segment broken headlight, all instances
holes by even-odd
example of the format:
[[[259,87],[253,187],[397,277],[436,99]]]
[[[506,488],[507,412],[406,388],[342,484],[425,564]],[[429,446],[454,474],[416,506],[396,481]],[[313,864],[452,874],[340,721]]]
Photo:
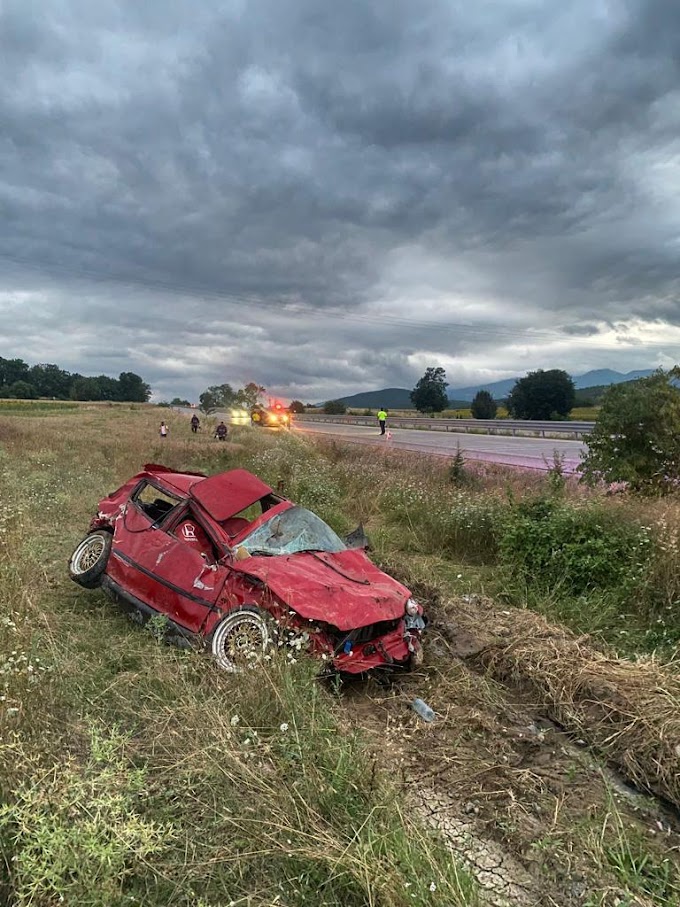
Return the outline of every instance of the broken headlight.
[[[405,608],[406,614],[412,617],[417,615],[422,612],[421,606],[411,597],[407,602]]]

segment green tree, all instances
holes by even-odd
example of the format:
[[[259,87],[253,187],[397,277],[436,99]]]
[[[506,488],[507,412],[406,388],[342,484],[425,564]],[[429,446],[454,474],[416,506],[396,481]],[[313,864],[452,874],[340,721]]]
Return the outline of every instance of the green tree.
[[[448,405],[446,374],[444,368],[438,367],[436,368],[428,368],[411,393],[410,398],[417,410],[422,413],[442,412]]]
[[[323,412],[326,414],[345,414],[347,411],[347,406],[342,400],[330,400],[325,403],[323,407]]]
[[[16,399],[36,399],[38,396],[37,392],[33,385],[26,381],[22,380],[18,380],[9,386],[9,397]]]
[[[207,416],[208,416],[218,411],[218,403],[216,397],[210,389],[208,389],[199,395],[199,409]]]
[[[235,400],[236,404],[241,405],[249,409],[251,409],[260,402],[260,397],[266,393],[266,388],[250,381],[244,388],[238,390],[235,396]]]
[[[297,400],[293,400],[290,405],[289,410],[292,414],[301,413],[305,413],[305,407],[303,403]]]
[[[525,377],[518,380],[511,391],[507,401],[508,410],[516,419],[545,420],[567,417],[574,405],[575,393],[574,382],[564,370],[553,369],[548,371],[540,370],[528,373]]]
[[[471,412],[474,419],[495,419],[497,412],[497,404],[488,390],[479,390],[475,396],[471,405]]]
[[[218,411],[227,409],[239,402],[239,392],[235,392],[230,384],[226,383],[221,385],[216,385],[208,387],[199,397],[199,407],[205,415],[209,415]]]
[[[68,399],[71,381],[71,375],[54,364],[38,364],[30,368],[28,374],[28,380],[35,388],[39,397],[55,397],[61,399]]]
[[[610,386],[605,393],[594,429],[586,439],[587,451],[579,468],[584,481],[592,484],[600,480],[607,482],[626,482],[634,490],[643,493],[665,493],[676,490],[680,481],[680,389],[675,385],[680,379],[680,366],[667,371],[659,370],[650,376],[633,381]]]
[[[148,402],[151,395],[151,390],[148,384],[146,384],[140,376],[131,372],[124,372],[119,375],[119,400],[126,402]]]
[[[29,368],[26,362],[21,359],[13,359],[11,360],[0,357],[0,385],[11,385],[18,381],[29,381]]]
[[[174,397],[170,402],[169,406],[175,406],[190,407],[191,403],[187,400],[178,397]]]
[[[79,401],[98,401],[102,399],[102,390],[98,378],[78,375],[74,375],[70,390],[70,398]]]
[[[120,388],[118,380],[105,375],[101,375],[96,378],[99,388],[100,399],[104,401],[118,401],[120,398]]]

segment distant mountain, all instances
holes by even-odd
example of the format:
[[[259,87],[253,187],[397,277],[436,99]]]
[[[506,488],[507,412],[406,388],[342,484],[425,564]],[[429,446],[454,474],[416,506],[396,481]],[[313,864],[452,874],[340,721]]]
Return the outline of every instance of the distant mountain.
[[[410,390],[402,388],[387,388],[377,391],[371,391],[337,398],[353,409],[360,409],[364,408],[375,409],[382,406],[389,410],[410,409],[414,408],[410,398]],[[518,378],[511,378],[489,383],[448,389],[450,408],[463,408],[469,404],[480,390],[488,390],[496,401],[505,398],[513,388]],[[610,369],[596,369],[573,378],[575,386],[578,390],[594,387],[600,388],[629,381],[652,374],[654,369],[635,370],[624,374]]]
[[[622,383],[651,375],[654,371],[654,369],[635,370],[624,374],[610,369],[601,369],[597,370],[592,370],[573,379],[577,389],[605,385],[617,384]]]
[[[649,369],[632,371],[624,374],[610,369],[593,370],[573,378],[576,389],[588,388],[594,386],[608,385],[621,383],[650,375],[655,370]],[[449,388],[449,394],[457,399],[471,402],[479,390],[483,389],[489,391],[495,399],[500,400],[507,396],[514,386],[518,378],[512,378],[486,384],[465,387]]]
[[[507,396],[514,386],[518,378],[511,378],[494,382],[477,385],[458,388],[449,388],[448,393],[453,397],[470,403],[480,390],[486,390],[491,394],[494,399],[499,400]]]
[[[337,398],[353,409],[364,408],[376,409],[382,406],[388,409],[401,409],[414,408],[410,398],[410,391],[402,388],[386,388],[382,390],[360,393],[349,396]]]
[[[410,390],[401,388],[386,388],[382,390],[366,392],[344,397],[336,398],[342,401],[351,409],[377,409],[382,406],[388,410],[398,410],[415,409],[410,399]],[[449,402],[453,409],[457,406],[466,407],[466,403],[462,398],[454,401],[450,399]]]

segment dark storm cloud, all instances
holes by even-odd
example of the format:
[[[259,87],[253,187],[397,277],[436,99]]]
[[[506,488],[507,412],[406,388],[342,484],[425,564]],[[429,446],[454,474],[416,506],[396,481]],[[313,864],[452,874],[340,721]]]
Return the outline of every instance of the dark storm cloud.
[[[546,342],[557,345],[567,367],[588,362],[577,346],[606,332],[600,325],[634,319],[680,324],[678,257],[680,226],[678,143],[680,52],[680,6],[658,0],[582,0],[463,4],[443,0],[335,3],[312,0],[221,3],[9,0],[0,13],[0,354],[54,361],[80,371],[132,367],[163,394],[194,394],[215,380],[251,380],[317,398],[372,386],[408,384],[440,356],[467,378],[470,369],[539,367]],[[515,359],[493,355],[517,348]],[[592,347],[593,366],[603,357]]]
[[[563,326],[562,331],[569,336],[573,336],[577,337],[582,336],[584,337],[595,336],[600,332],[601,328],[597,325],[584,323],[582,324],[567,325]]]

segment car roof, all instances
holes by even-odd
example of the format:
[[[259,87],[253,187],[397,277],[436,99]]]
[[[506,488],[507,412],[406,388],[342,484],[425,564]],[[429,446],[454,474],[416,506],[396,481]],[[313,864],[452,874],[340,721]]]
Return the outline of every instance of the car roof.
[[[200,503],[210,516],[217,521],[229,519],[274,491],[256,476],[244,469],[234,469],[210,477],[201,479],[192,484],[190,488],[190,496]]]
[[[144,477],[153,477],[158,479],[161,483],[169,485],[183,496],[188,496],[192,486],[206,478],[204,473],[196,473],[188,471],[177,472],[159,464],[144,464],[143,472],[138,475]]]

